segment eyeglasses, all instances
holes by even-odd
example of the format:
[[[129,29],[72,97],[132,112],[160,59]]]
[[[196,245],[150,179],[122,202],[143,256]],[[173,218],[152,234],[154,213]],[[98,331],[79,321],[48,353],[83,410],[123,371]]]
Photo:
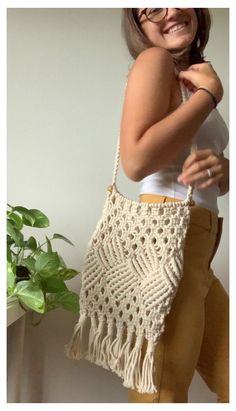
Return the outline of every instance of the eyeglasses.
[[[140,14],[138,17],[139,23],[142,16],[144,14],[148,20],[152,22],[157,23],[164,19],[166,16],[168,12],[168,8],[145,8]],[[186,8],[178,8],[178,10],[183,10]],[[144,19],[143,23],[145,21]]]

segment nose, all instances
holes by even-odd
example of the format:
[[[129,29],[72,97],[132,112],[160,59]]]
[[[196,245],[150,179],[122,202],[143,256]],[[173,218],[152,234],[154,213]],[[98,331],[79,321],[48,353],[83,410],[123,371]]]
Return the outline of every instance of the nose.
[[[179,15],[180,12],[181,14],[181,9],[179,8],[168,8],[167,15],[166,14],[166,19],[171,19],[177,15]]]

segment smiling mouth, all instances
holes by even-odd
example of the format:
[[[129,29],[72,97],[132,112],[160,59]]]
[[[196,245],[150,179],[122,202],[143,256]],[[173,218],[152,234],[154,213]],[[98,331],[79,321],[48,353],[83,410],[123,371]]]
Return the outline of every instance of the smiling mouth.
[[[183,22],[185,23],[180,23],[175,25],[171,28],[169,30],[165,31],[165,34],[172,34],[184,29],[185,29],[188,24],[187,22]]]

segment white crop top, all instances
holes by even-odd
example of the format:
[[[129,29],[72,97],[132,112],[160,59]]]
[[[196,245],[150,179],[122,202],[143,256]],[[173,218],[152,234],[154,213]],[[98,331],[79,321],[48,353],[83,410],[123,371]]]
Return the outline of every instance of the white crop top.
[[[188,187],[177,181],[177,178],[182,171],[182,167],[184,162],[189,155],[191,144],[177,157],[173,164],[167,166],[159,171],[147,176],[141,180],[141,184],[139,194],[157,194],[180,199],[185,199]],[[211,149],[218,154],[221,154],[227,146],[229,138],[228,129],[222,117],[217,109],[213,109],[196,133],[194,139],[197,145],[197,149]],[[217,198],[220,192],[218,184],[205,189],[198,190],[194,187],[193,194],[193,199],[197,205],[204,207],[218,214],[219,212],[217,202]],[[184,85],[186,96],[188,99],[192,94]]]

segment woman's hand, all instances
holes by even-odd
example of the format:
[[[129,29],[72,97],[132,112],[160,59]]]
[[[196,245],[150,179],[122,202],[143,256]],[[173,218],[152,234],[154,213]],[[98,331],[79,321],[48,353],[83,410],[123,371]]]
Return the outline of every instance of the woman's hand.
[[[220,102],[223,96],[223,87],[221,82],[217,74],[210,63],[201,63],[199,64],[195,64],[190,66],[187,70],[179,72],[178,77],[183,80],[185,85],[191,92],[195,92],[198,87],[206,87],[215,97],[218,103]]]
[[[195,184],[195,188],[200,189],[204,189],[212,186],[218,184],[221,191],[221,195],[225,194],[228,190],[229,178],[229,160],[222,155],[224,154],[218,155],[211,149],[205,149],[203,150],[198,150],[188,156],[186,160],[183,165],[182,172],[178,178],[178,182],[182,182],[184,185]]]

